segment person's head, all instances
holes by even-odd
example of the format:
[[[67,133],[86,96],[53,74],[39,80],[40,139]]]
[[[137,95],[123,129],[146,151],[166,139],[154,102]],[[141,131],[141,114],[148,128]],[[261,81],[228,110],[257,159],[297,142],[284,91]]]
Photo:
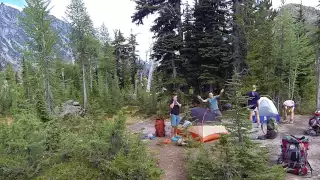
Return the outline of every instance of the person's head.
[[[209,98],[213,98],[214,96],[212,92],[211,92],[208,94]]]
[[[253,85],[252,87],[252,91],[256,91],[257,89],[256,85]]]
[[[178,98],[177,97],[177,93],[175,92],[173,92],[172,97],[174,99]]]

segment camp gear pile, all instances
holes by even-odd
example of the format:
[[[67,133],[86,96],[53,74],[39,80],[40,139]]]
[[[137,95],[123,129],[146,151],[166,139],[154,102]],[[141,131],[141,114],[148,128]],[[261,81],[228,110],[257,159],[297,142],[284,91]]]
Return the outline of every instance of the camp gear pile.
[[[282,150],[281,154],[278,160],[278,163],[283,165],[284,168],[286,168],[288,173],[290,173],[303,176],[308,174],[309,169],[310,170],[312,176],[312,169],[307,159],[308,155],[306,150],[309,150],[309,142],[308,138],[304,136],[300,138],[295,137],[291,135],[286,135],[282,140],[281,150]]]
[[[310,129],[309,129],[306,131],[305,132],[306,135],[314,136],[318,136],[320,131],[320,113],[319,115],[318,111],[315,112],[313,117],[309,119],[309,123]]]

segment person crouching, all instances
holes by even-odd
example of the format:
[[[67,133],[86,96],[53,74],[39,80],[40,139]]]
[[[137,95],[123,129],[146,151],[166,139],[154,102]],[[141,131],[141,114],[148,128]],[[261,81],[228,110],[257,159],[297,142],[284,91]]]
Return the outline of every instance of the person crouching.
[[[294,117],[295,103],[293,100],[288,100],[284,101],[284,102],[282,106],[283,112],[284,118],[283,116],[284,122],[288,122],[292,124],[293,122]],[[288,121],[286,120],[289,112],[290,114],[290,120]]]

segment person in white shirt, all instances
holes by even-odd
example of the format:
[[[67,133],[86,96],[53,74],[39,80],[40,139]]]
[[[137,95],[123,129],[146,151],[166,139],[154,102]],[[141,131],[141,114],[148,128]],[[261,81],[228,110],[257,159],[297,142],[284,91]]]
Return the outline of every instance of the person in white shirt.
[[[287,100],[283,102],[283,107],[282,105],[284,116],[284,121],[287,122],[286,120],[287,116],[288,111],[290,114],[290,119],[289,123],[293,123],[294,113],[295,106],[295,102],[292,100]]]

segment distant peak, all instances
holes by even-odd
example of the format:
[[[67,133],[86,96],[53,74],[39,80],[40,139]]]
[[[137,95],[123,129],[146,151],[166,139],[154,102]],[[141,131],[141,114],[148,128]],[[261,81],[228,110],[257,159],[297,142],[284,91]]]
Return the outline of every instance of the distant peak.
[[[1,2],[0,6],[4,6],[5,8],[9,8],[15,10],[17,10],[21,12],[23,9],[24,8],[15,5],[9,4],[2,2]]]

